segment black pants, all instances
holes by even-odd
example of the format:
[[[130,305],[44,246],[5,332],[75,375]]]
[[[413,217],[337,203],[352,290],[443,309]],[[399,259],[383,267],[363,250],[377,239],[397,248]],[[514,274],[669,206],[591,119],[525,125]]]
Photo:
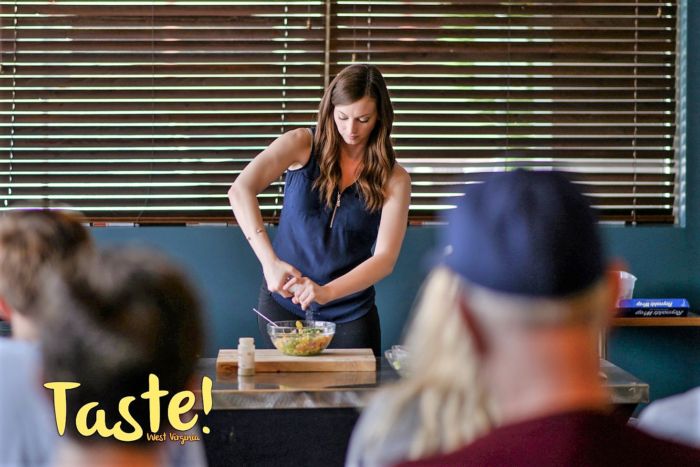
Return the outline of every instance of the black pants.
[[[379,317],[376,305],[374,305],[370,311],[359,319],[345,323],[336,323],[336,332],[328,348],[371,348],[376,356],[380,356],[381,346],[381,334]],[[264,281],[259,294],[258,310],[272,321],[299,320],[298,316],[288,311],[273,299]],[[261,338],[260,343],[256,340],[256,348],[274,348],[267,332],[267,322],[262,318],[258,317],[258,325]]]

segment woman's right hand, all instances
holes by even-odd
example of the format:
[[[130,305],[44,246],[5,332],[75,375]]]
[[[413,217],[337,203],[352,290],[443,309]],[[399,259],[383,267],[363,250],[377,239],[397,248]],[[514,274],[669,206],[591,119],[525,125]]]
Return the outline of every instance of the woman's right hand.
[[[263,269],[264,276],[266,281],[268,290],[271,292],[275,292],[286,298],[290,298],[294,295],[282,287],[293,277],[301,278],[302,274],[295,268],[291,265],[277,258],[264,268]]]

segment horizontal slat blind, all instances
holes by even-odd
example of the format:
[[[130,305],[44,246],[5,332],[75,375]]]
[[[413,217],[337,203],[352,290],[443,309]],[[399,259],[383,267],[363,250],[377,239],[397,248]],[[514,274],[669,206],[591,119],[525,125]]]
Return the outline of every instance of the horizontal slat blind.
[[[0,82],[0,197],[5,207],[18,201],[48,199],[75,205],[93,219],[164,222],[232,220],[225,190],[248,161],[280,133],[296,127],[312,125],[323,89],[326,27],[325,1],[162,0],[100,1],[0,0],[1,65]],[[428,220],[450,205],[467,184],[482,180],[490,172],[518,167],[568,170],[593,199],[604,221],[673,223],[677,208],[677,160],[674,147],[675,119],[676,2],[622,1],[341,1],[333,0],[330,19],[330,75],[354,61],[378,64],[388,81],[396,111],[394,137],[400,162],[411,172],[413,184],[411,219]],[[259,196],[266,219],[277,219],[283,188],[280,180]]]
[[[0,88],[3,145],[0,169],[0,190],[6,203],[46,197],[75,206],[91,218],[146,222],[233,219],[225,191],[246,163],[275,137],[288,129],[312,125],[323,88],[325,30],[325,8],[322,1],[58,1],[1,1],[3,43]],[[259,197],[266,219],[278,216],[283,186],[277,182]]]
[[[490,172],[522,167],[544,170],[558,169],[569,171],[591,197],[604,221],[674,223],[676,208],[675,180],[677,163],[674,151],[676,10],[675,2],[625,1],[413,1],[337,1],[333,33],[332,73],[357,60],[378,64],[387,79],[397,113],[394,135],[399,159],[413,175],[412,218],[432,218],[436,211],[451,205],[450,196],[458,196],[466,184],[482,180]]]

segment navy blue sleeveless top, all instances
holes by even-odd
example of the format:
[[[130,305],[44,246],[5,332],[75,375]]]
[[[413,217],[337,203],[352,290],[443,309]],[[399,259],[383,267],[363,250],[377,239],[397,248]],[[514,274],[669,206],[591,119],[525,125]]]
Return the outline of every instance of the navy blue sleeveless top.
[[[356,184],[349,186],[341,193],[340,204],[331,223],[334,209],[326,207],[321,201],[319,191],[313,188],[313,184],[320,174],[316,153],[312,147],[308,163],[300,169],[287,171],[285,177],[284,199],[278,228],[273,243],[273,248],[279,258],[295,267],[304,275],[320,285],[324,285],[348,272],[370,257],[378,233],[381,211],[371,213],[367,210]],[[371,310],[374,305],[375,290],[373,286],[364,290],[322,305],[312,304],[315,319],[342,323],[358,319]],[[276,293],[272,293],[273,299],[287,310],[303,318],[305,313],[300,306]],[[332,196],[335,202],[337,192]]]

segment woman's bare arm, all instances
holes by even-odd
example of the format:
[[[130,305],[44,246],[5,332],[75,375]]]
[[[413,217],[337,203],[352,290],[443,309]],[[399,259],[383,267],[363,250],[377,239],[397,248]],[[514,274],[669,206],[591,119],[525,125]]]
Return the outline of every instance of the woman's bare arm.
[[[306,164],[310,155],[312,139],[309,131],[304,128],[290,131],[280,136],[250,162],[237,178],[228,191],[228,197],[236,219],[243,233],[261,264],[269,290],[290,298],[291,294],[282,288],[289,277],[301,277],[299,271],[293,266],[280,260],[276,255],[264,227],[257,195],[277,179],[289,168],[297,168]]]

